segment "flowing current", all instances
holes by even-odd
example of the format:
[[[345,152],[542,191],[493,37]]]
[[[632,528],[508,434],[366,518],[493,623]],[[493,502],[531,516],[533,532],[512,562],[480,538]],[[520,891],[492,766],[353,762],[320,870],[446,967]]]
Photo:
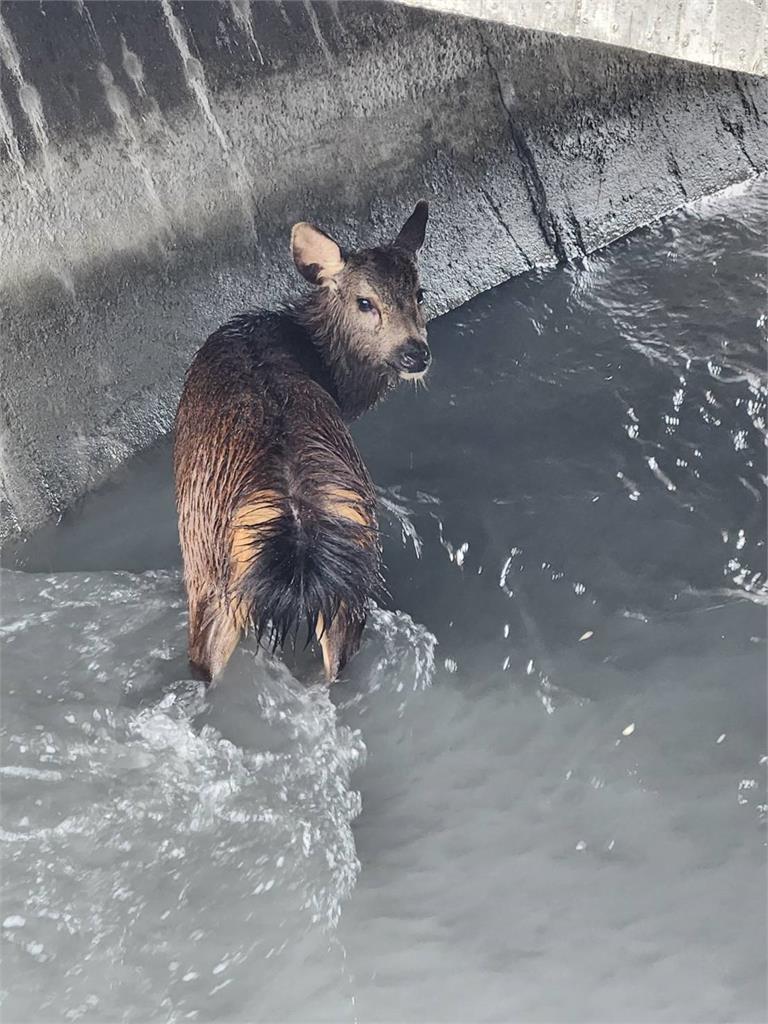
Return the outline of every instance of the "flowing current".
[[[766,792],[766,241],[768,182],[758,180],[694,205],[571,268],[529,274],[491,291],[430,325],[435,363],[426,392],[401,391],[357,425],[356,435],[380,491],[390,603],[373,614],[361,654],[329,694],[309,657],[273,658],[244,643],[219,687],[207,694],[186,676],[185,619],[166,441],[135,462],[58,524],[6,552],[2,581],[2,1016],[7,1022],[80,1021],[759,1021],[765,1019]]]

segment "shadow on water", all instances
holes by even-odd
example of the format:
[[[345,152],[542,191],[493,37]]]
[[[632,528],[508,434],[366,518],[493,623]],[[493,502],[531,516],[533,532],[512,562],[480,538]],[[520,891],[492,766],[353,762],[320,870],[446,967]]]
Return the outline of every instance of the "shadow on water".
[[[58,523],[6,553],[3,587],[4,1014],[11,1020],[240,1020],[764,1020],[766,560],[765,182],[754,182],[675,215],[572,268],[518,278],[431,324],[435,367],[426,394],[400,392],[355,427],[358,439],[379,488],[391,605],[376,610],[347,679],[330,692],[316,682],[319,666],[304,654],[286,661],[242,644],[220,685],[208,693],[186,677],[184,603],[173,509],[168,441],[158,444]]]

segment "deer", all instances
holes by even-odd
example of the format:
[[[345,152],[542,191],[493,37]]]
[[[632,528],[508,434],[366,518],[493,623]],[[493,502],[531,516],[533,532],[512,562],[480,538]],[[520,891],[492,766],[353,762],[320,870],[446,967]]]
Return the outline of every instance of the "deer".
[[[425,238],[429,204],[421,200],[392,242],[348,253],[328,234],[306,221],[293,225],[290,246],[296,269],[312,287],[304,295],[276,310],[258,309],[236,315],[207,338],[187,372],[175,421],[174,472],[179,534],[188,604],[188,654],[194,673],[209,683],[219,678],[243,634],[252,630],[259,643],[277,650],[304,625],[320,645],[326,682],[333,683],[359,648],[370,605],[384,592],[375,488],[348,426],[403,380],[420,381],[431,363],[417,257]]]

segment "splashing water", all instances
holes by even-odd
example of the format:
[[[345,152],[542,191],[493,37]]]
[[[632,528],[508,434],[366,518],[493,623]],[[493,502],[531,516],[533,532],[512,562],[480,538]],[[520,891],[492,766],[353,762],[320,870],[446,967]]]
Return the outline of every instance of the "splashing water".
[[[180,581],[177,573],[54,575],[41,579],[4,571],[4,674],[20,683],[4,695],[3,826],[7,969],[19,979],[46,965],[50,981],[37,1006],[42,1015],[53,1013],[66,989],[65,1015],[111,1015],[114,1007],[128,1005],[139,1020],[207,995],[214,998],[230,967],[268,961],[311,930],[333,928],[360,872],[350,825],[360,809],[359,794],[349,786],[351,773],[365,758],[360,732],[340,723],[326,687],[304,688],[276,659],[239,652],[244,670],[208,698],[198,683],[172,679],[183,663],[184,627]],[[428,685],[432,670],[431,639],[405,617],[376,611],[367,648],[376,650],[376,688],[401,665],[405,645],[414,651],[413,687]],[[233,715],[248,722],[247,733],[234,742],[226,734],[240,731]],[[110,993],[94,993],[94,971]],[[57,671],[39,671],[53,657]]]

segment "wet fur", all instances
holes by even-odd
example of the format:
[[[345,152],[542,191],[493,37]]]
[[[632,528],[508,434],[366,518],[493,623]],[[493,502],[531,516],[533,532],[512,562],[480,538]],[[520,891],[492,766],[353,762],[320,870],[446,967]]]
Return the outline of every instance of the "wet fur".
[[[405,351],[415,336],[426,349],[424,314],[418,307],[415,253],[423,241],[427,205],[420,202],[393,244],[345,256],[334,241],[310,224],[297,224],[292,233],[293,260],[304,277],[318,287],[304,300],[279,312],[255,311],[235,317],[209,337],[190,366],[177,414],[174,461],[179,530],[189,608],[189,656],[196,670],[209,681],[221,673],[245,629],[252,628],[259,640],[277,648],[303,627],[320,641],[327,679],[332,682],[359,646],[370,602],[383,591],[374,487],[345,422],[359,416],[399,381]],[[360,310],[360,288],[375,296],[375,319]]]
[[[250,626],[259,638],[278,647],[302,625],[316,631],[319,617],[327,671],[334,678],[358,647],[369,603],[382,589],[374,487],[342,417],[368,406],[391,385],[388,375],[325,364],[306,325],[318,311],[292,311],[281,314],[258,312],[239,315],[214,333],[199,352],[188,374],[177,417],[174,461],[180,534],[189,604],[189,658],[204,678],[214,678],[223,669],[243,630]]]
[[[366,337],[357,337],[350,303],[337,290],[323,289],[311,293],[303,303],[288,309],[289,315],[299,324],[304,326],[330,371],[330,390],[338,402],[342,414],[346,420],[354,419],[371,407],[389,390],[397,385],[400,377],[394,369],[371,357],[380,355],[369,350],[370,342]],[[359,280],[375,281],[384,303],[389,309],[397,307],[400,296],[414,291],[419,283],[413,257],[393,246],[364,252],[350,256],[347,273]]]

